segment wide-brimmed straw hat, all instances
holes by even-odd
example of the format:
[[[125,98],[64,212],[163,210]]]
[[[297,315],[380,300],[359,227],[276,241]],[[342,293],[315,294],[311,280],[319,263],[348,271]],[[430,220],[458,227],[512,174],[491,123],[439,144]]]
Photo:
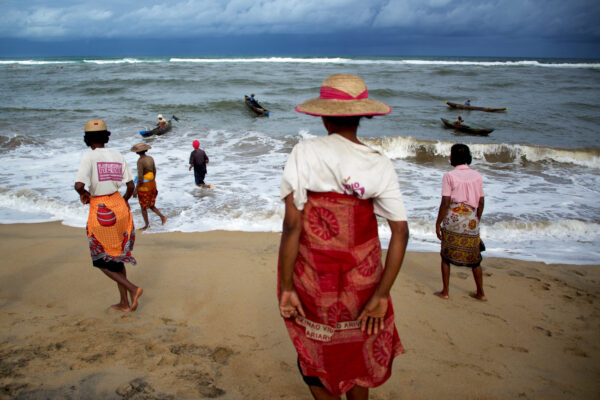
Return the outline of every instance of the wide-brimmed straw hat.
[[[151,149],[151,146],[142,142],[141,142],[137,144],[133,146],[132,145],[131,152],[139,153],[137,152],[145,151]]]
[[[107,127],[105,121],[101,119],[96,119],[92,120],[88,120],[85,125],[84,128],[84,132],[91,132],[106,131]]]
[[[389,114],[392,111],[390,106],[380,101],[369,99],[367,87],[364,81],[359,76],[348,74],[332,74],[324,80],[320,89],[320,97],[308,100],[301,104],[295,107],[296,111],[310,115],[317,116],[335,116],[339,117],[348,116],[368,116]]]

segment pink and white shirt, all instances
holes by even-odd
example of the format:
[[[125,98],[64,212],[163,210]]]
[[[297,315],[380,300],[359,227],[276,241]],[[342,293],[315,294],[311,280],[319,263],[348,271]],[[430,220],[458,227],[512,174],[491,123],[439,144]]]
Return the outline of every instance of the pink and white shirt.
[[[93,196],[109,195],[119,190],[122,183],[133,180],[133,176],[122,154],[112,149],[104,148],[98,148],[84,154],[81,160],[75,182],[81,182],[88,186],[90,194]]]
[[[479,203],[479,199],[484,196],[482,177],[480,173],[471,169],[465,164],[456,166],[453,171],[445,172],[442,182],[442,196],[450,196],[452,203],[459,203],[463,202],[477,209]]]

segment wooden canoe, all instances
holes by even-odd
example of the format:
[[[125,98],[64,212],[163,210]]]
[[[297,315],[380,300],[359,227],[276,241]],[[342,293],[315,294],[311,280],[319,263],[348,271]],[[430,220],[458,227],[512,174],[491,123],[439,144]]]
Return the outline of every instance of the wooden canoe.
[[[248,97],[246,97],[245,100],[246,105],[259,116],[269,116],[269,111],[263,107],[257,102],[254,105],[250,102]]]
[[[498,112],[505,111],[509,109],[508,107],[501,108],[487,107],[479,107],[475,106],[467,105],[445,101],[445,102],[449,107],[458,109],[471,110],[479,111],[494,112]]]
[[[149,130],[139,131],[140,135],[144,136],[142,137],[147,137],[155,135],[162,135],[168,132],[172,129],[173,126],[171,120],[179,121],[179,117],[178,119],[174,114],[172,118],[167,121],[167,125],[163,128],[158,127],[158,126],[151,130]]]
[[[458,131],[470,134],[477,135],[487,135],[495,130],[491,128],[484,129],[486,128],[478,128],[465,125],[461,124],[457,124],[446,119],[442,118],[441,119],[443,123],[446,128],[454,129]]]

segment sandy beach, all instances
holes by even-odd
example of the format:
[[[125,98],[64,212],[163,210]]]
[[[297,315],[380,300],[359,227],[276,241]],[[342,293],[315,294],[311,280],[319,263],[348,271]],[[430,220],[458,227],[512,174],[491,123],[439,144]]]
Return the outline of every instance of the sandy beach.
[[[138,232],[134,252],[139,265],[126,267],[131,280],[145,289],[137,312],[123,313],[109,308],[118,301],[117,285],[91,266],[85,231],[55,223],[0,225],[0,249],[3,257],[0,268],[0,398],[5,399],[310,399],[309,393],[298,374],[295,352],[279,315],[275,291],[279,233],[223,232],[150,234]],[[484,285],[489,302],[479,302],[468,296],[475,288],[469,269],[452,268],[449,300],[445,302],[432,294],[441,288],[438,253],[409,253],[392,292],[398,328],[406,353],[395,359],[392,376],[386,384],[371,391],[371,399],[592,399],[600,397],[600,266],[550,265],[506,259],[483,258]]]

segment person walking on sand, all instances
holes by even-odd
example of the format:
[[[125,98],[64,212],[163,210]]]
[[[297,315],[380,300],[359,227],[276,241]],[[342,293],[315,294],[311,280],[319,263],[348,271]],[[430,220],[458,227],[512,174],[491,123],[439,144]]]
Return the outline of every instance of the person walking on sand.
[[[138,174],[137,181],[133,196],[138,198],[142,213],[145,225],[141,230],[145,230],[149,227],[148,208],[160,217],[163,226],[168,219],[155,207],[155,202],[158,194],[156,182],[156,169],[154,159],[145,153],[152,147],[144,143],[138,143],[131,148],[131,151],[136,153],[140,156],[137,162],[137,170]]]
[[[369,388],[381,385],[390,377],[393,359],[404,351],[395,325],[390,290],[402,265],[409,234],[405,210],[396,173],[390,159],[358,141],[357,130],[361,118],[391,113],[389,105],[368,98],[367,87],[362,79],[355,75],[333,74],[323,81],[320,98],[308,100],[294,108],[298,112],[321,117],[327,136],[304,140],[294,147],[284,169],[281,186],[281,197],[286,204],[279,253],[278,278],[278,294],[280,314],[298,354],[298,368],[314,399],[334,399],[346,393],[348,399],[368,399]],[[381,260],[381,251],[376,214],[388,220],[391,236],[384,269]]]
[[[212,185],[204,183],[204,181],[207,171],[206,165],[209,163],[209,159],[204,150],[200,149],[200,142],[197,140],[193,140],[193,146],[194,150],[191,152],[189,162],[189,170],[194,169],[195,182],[197,186],[212,188]]]
[[[451,147],[450,162],[454,169],[444,174],[442,181],[442,198],[436,222],[436,235],[441,241],[441,268],[443,287],[441,291],[434,294],[444,299],[449,299],[449,288],[450,264],[471,268],[476,286],[476,292],[470,295],[475,298],[483,301],[487,300],[483,290],[481,260],[481,250],[483,246],[479,234],[479,226],[484,207],[484,194],[481,174],[469,168],[472,158],[469,147],[464,144],[456,144]]]
[[[120,295],[120,302],[110,307],[125,312],[134,311],[138,306],[138,301],[144,290],[128,280],[124,263],[136,264],[136,259],[131,255],[135,240],[135,229],[128,201],[134,190],[133,176],[122,154],[104,146],[109,140],[110,133],[107,129],[105,121],[97,119],[87,121],[84,127],[84,142],[92,149],[83,155],[76,177],[74,188],[78,193],[83,204],[89,204],[89,214],[86,229],[93,266],[99,269],[117,284]],[[122,182],[126,182],[127,192],[122,196],[118,191]],[[129,303],[128,292],[131,297],[131,304]]]

